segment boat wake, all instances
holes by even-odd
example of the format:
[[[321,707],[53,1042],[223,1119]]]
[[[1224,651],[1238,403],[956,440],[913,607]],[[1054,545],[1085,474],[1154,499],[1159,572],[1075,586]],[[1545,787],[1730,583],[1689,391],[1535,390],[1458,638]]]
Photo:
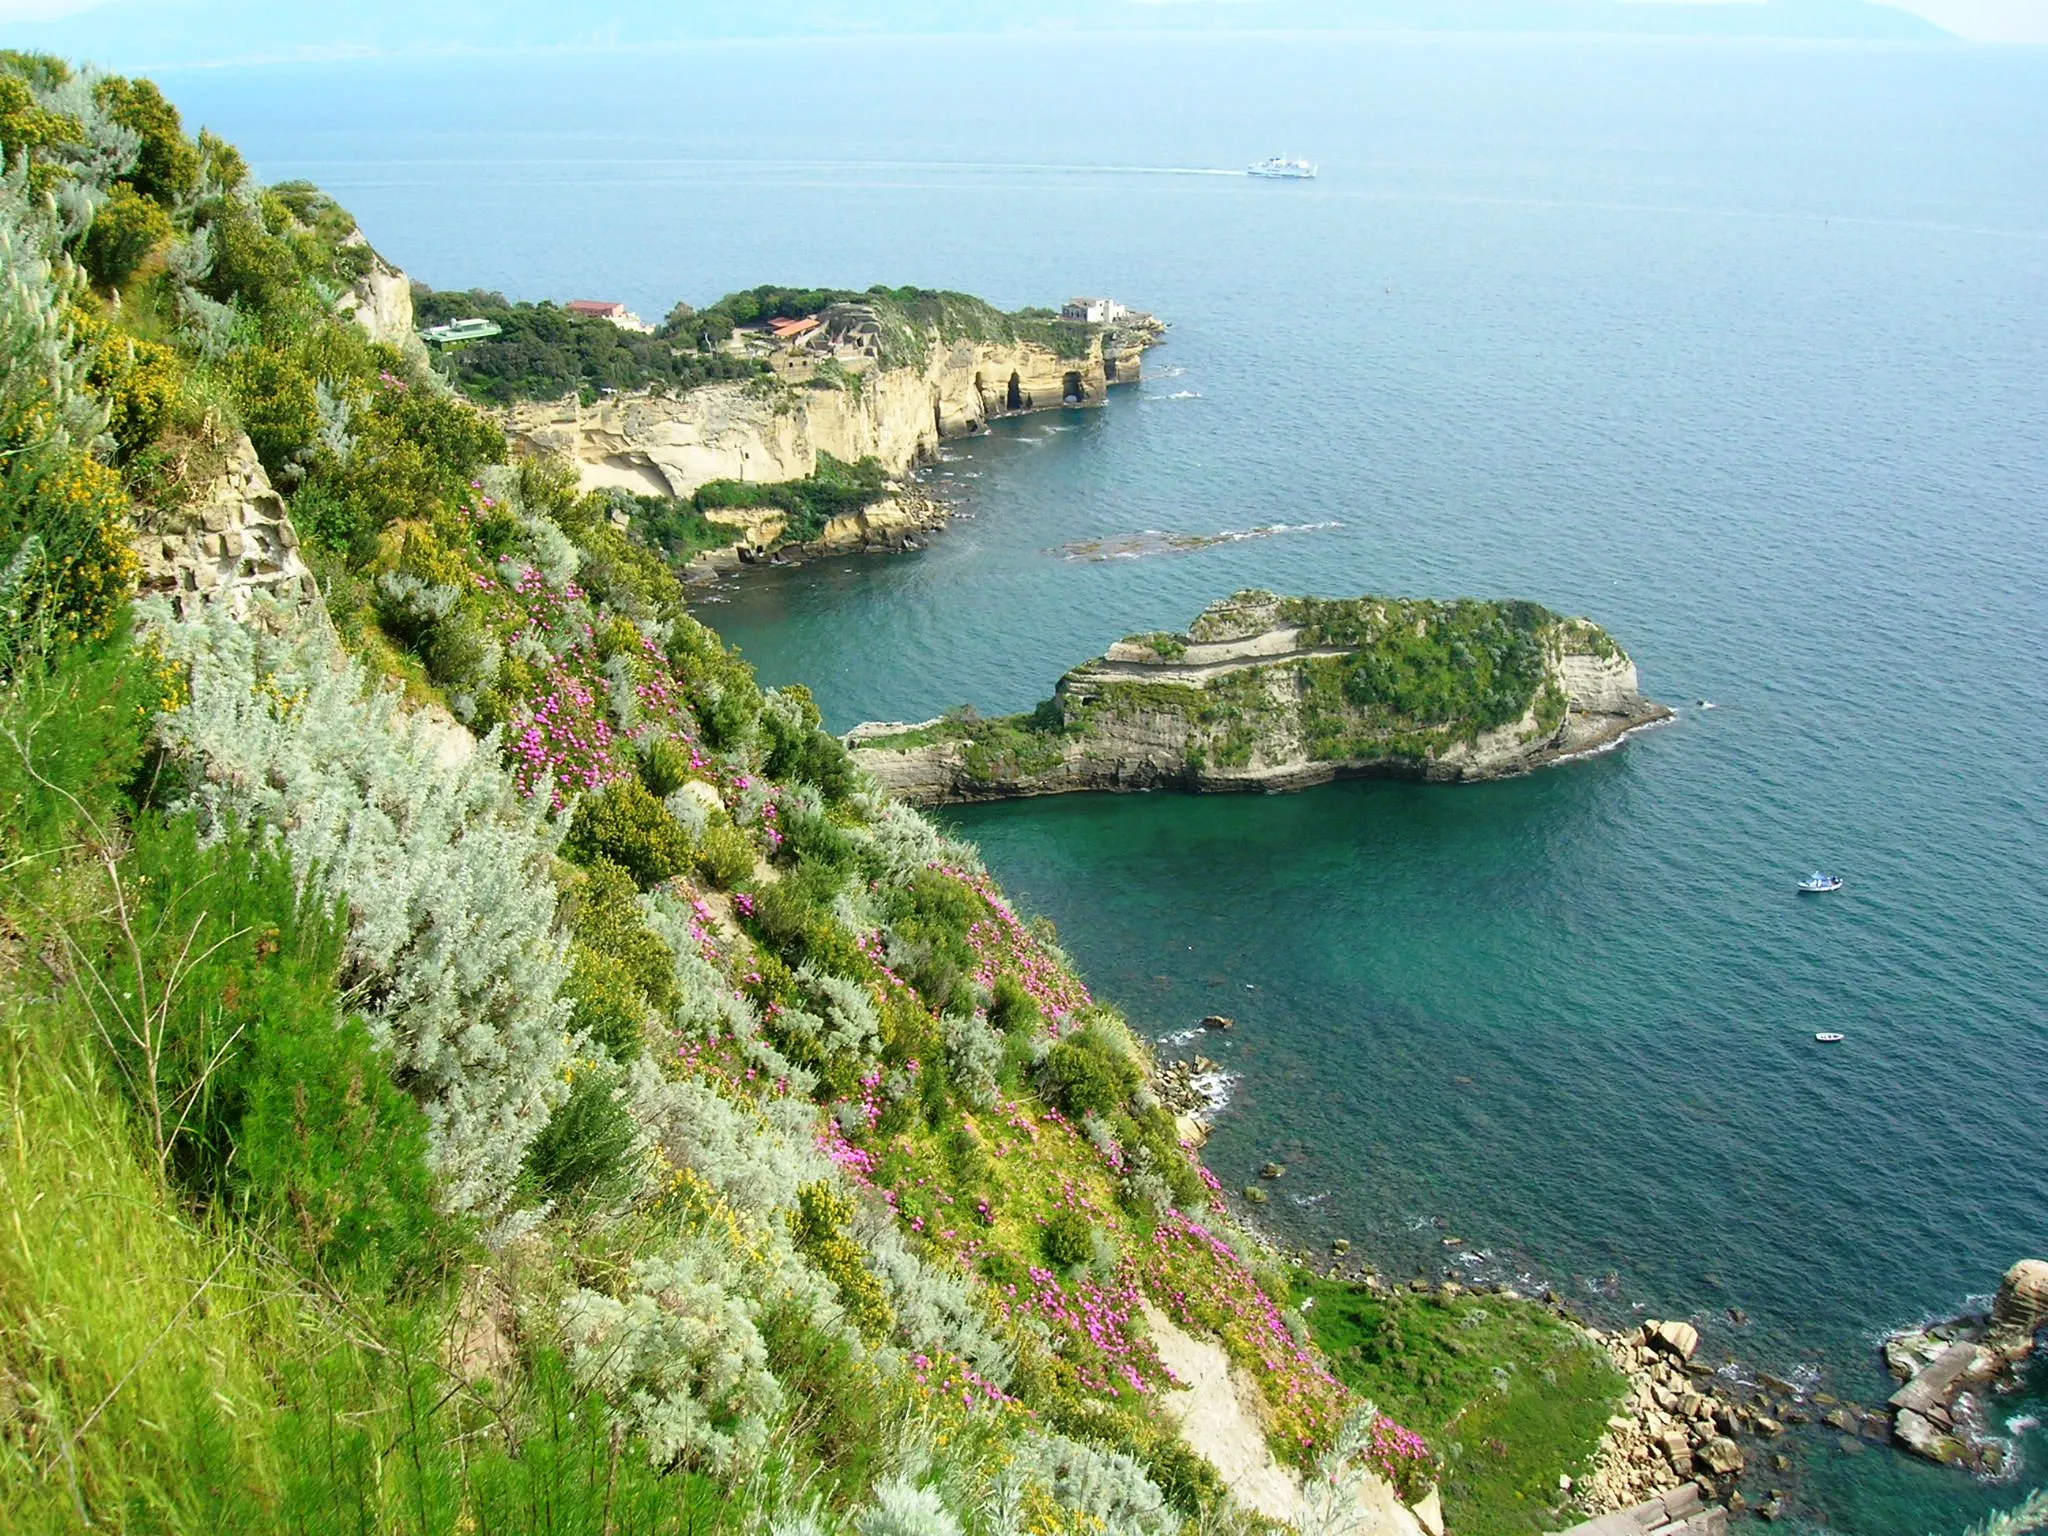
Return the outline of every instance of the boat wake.
[[[1098,562],[1190,553],[1222,545],[1285,535],[1320,532],[1342,528],[1343,522],[1333,520],[1302,524],[1269,524],[1241,530],[1226,530],[1207,534],[1146,530],[1118,538],[1082,540],[1059,546],[1051,552],[1071,561]]]

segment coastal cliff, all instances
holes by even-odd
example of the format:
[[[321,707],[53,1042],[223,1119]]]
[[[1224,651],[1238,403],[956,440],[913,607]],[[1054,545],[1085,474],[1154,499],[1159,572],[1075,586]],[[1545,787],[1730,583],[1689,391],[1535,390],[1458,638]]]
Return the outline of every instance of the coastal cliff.
[[[512,404],[496,412],[510,440],[521,451],[561,454],[576,466],[584,490],[614,488],[684,498],[712,481],[795,482],[816,473],[823,455],[850,463],[872,458],[894,477],[935,456],[941,440],[976,433],[996,418],[1052,408],[1101,405],[1111,387],[1137,381],[1145,349],[1157,339],[1157,327],[1127,327],[1120,331],[1093,329],[1081,346],[1063,349],[1032,339],[948,339],[936,327],[925,332],[922,359],[859,368],[857,357],[828,368],[802,363],[759,378],[710,384],[677,394],[650,391],[616,395],[587,404],[578,396]]]
[[[1598,626],[1526,603],[1436,602],[1375,598],[1330,601],[1246,591],[1210,606],[1185,633],[1131,636],[1062,678],[1053,697],[1030,714],[983,720],[967,712],[920,724],[859,725],[845,738],[857,761],[901,799],[923,805],[1095,790],[1283,791],[1366,773],[1464,783],[1515,774],[1611,744],[1632,729],[1670,717],[1670,711],[1642,696],[1634,663]]]

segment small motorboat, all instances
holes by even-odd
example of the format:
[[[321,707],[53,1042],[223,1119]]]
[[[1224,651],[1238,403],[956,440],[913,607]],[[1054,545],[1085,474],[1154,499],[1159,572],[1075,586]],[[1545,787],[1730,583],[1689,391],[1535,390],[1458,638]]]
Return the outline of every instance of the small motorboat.
[[[1817,1042],[1830,1044],[1842,1042],[1846,1037],[1841,1033],[1835,1032],[1817,1032],[1814,1037]]]
[[[1821,894],[1839,891],[1844,885],[1843,878],[1816,871],[1796,883],[1798,892],[1804,894]]]

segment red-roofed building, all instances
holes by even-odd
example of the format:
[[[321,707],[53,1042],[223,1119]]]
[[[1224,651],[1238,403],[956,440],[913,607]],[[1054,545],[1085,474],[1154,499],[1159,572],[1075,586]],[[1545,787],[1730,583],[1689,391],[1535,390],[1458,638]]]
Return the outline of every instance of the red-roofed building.
[[[769,322],[769,333],[774,340],[785,344],[796,342],[816,331],[821,327],[822,322],[817,315],[797,318],[776,318]]]
[[[622,329],[647,333],[653,329],[619,302],[580,299],[567,302],[564,308],[568,313],[583,317],[603,319]]]

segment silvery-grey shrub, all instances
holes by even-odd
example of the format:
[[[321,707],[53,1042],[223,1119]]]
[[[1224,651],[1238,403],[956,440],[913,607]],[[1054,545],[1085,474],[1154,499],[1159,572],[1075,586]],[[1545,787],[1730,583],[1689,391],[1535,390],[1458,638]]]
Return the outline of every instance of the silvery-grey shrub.
[[[1124,1452],[1100,1450],[1051,1431],[1033,1431],[1023,1434],[1014,1448],[1009,1471],[1039,1482],[1060,1505],[1096,1519],[1113,1529],[1145,1532],[1149,1536],[1169,1536],[1180,1522],[1141,1464]]]
[[[646,1441],[649,1460],[659,1467],[686,1461],[728,1471],[756,1458],[767,1448],[773,1420],[783,1406],[783,1391],[768,1368],[766,1346],[756,1326],[748,1279],[738,1262],[707,1239],[697,1239],[670,1255],[636,1261],[623,1299],[583,1288],[563,1303],[562,1324],[577,1378],[625,1408]]]
[[[567,1093],[565,1071],[575,1052],[562,985],[567,967],[549,862],[559,836],[540,801],[522,799],[489,738],[481,745],[400,711],[395,693],[370,689],[359,665],[338,655],[325,633],[308,629],[280,638],[212,611],[179,623],[161,603],[146,606],[146,622],[171,658],[190,666],[190,702],[159,720],[158,740],[186,773],[181,801],[213,836],[234,822],[259,825],[283,839],[298,870],[348,907],[347,983],[402,1082],[424,1106],[445,1207],[487,1218],[510,1203],[526,1148]]]
[[[988,1022],[985,1015],[977,1011],[971,1014],[947,1013],[940,1020],[949,1071],[957,1088],[973,1107],[984,1110],[994,1109],[999,1097],[997,1074],[1002,1064],[1004,1048],[1002,1038]]]
[[[892,1477],[881,1482],[874,1489],[870,1503],[855,1516],[853,1523],[860,1536],[963,1536],[960,1522],[946,1507],[935,1490],[917,1485],[901,1477]]]

